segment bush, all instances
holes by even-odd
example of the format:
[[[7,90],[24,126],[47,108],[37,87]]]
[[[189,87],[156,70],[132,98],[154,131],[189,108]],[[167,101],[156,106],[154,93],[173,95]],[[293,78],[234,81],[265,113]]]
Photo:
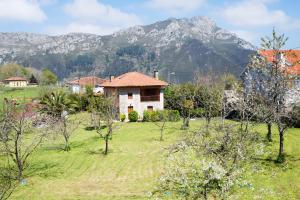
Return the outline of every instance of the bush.
[[[152,111],[151,114],[151,121],[154,122],[162,121],[163,119],[163,114],[162,116],[163,112],[162,114],[163,111]]]
[[[167,110],[168,114],[168,120],[172,122],[176,122],[180,120],[180,114],[178,110]]]
[[[121,122],[124,122],[126,118],[126,115],[122,113],[121,115],[120,113],[120,118]]]
[[[151,122],[151,118],[152,114],[153,111],[151,111],[145,110],[143,113],[143,121],[146,122]]]
[[[135,111],[131,111],[128,116],[129,117],[129,121],[132,122],[137,122],[138,120],[138,113]]]
[[[146,122],[154,122],[163,121],[165,117],[167,119],[165,120],[172,122],[176,122],[180,120],[180,114],[178,110],[165,110],[149,111],[145,110],[143,114],[143,121]]]

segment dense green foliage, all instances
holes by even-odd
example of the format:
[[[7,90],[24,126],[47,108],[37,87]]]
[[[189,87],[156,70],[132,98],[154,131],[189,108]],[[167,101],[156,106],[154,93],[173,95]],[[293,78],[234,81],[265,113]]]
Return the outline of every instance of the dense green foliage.
[[[180,120],[180,115],[179,111],[175,110],[167,110],[159,111],[161,110],[153,111],[149,111],[145,110],[143,114],[143,121],[146,122],[155,122],[164,121],[164,120],[172,122],[176,122]],[[165,117],[166,119],[163,118]]]
[[[129,121],[132,122],[137,122],[138,121],[138,117],[139,117],[137,112],[135,111],[131,111],[128,115]]]
[[[57,77],[53,72],[48,69],[43,69],[42,71],[41,80],[41,84],[46,85],[56,84],[57,80]]]
[[[120,113],[120,118],[121,122],[124,122],[126,118],[126,115],[122,113],[121,115]]]

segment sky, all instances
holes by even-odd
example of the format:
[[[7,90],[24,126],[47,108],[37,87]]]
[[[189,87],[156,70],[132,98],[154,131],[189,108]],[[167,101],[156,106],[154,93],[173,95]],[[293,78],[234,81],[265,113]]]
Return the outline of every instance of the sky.
[[[273,27],[279,32],[289,37],[286,48],[293,49],[300,49],[300,0],[0,0],[0,32],[24,32],[39,33],[51,35],[58,35],[76,32],[93,33],[93,34],[106,35],[125,28],[137,25],[145,25],[170,18],[189,18],[195,16],[207,16],[216,21],[217,25],[230,31],[235,33],[242,38],[258,46],[260,45],[260,38],[271,34]]]

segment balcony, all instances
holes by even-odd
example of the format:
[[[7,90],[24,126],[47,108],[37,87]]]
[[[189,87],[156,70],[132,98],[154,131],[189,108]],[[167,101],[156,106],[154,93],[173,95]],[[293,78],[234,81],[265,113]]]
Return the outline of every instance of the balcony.
[[[141,94],[140,98],[141,96],[141,102],[154,101],[160,101],[160,95],[153,95],[147,96],[143,95],[143,97]]]

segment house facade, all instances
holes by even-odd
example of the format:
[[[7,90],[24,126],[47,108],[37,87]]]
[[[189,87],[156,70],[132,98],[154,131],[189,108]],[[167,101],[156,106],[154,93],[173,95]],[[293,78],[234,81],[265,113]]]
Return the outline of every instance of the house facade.
[[[73,93],[85,93],[86,88],[87,86],[91,86],[93,88],[93,92],[96,94],[99,93],[103,93],[103,87],[100,85],[106,81],[105,79],[102,79],[95,76],[90,76],[88,77],[83,77],[73,80],[67,82],[67,84],[70,88]]]
[[[155,72],[153,77],[137,72],[129,72],[115,78],[112,78],[108,81],[102,84],[104,88],[104,94],[108,96],[115,96],[116,100],[116,105],[119,110],[119,114],[125,114],[128,119],[128,114],[132,111],[136,111],[140,117],[143,117],[143,112],[146,110],[150,111],[157,110],[164,110],[164,88],[168,85],[165,81],[158,80],[158,74],[159,73]]]
[[[4,84],[9,87],[27,87],[28,83],[27,79],[20,77],[11,77],[9,78],[8,78],[4,80]]]

